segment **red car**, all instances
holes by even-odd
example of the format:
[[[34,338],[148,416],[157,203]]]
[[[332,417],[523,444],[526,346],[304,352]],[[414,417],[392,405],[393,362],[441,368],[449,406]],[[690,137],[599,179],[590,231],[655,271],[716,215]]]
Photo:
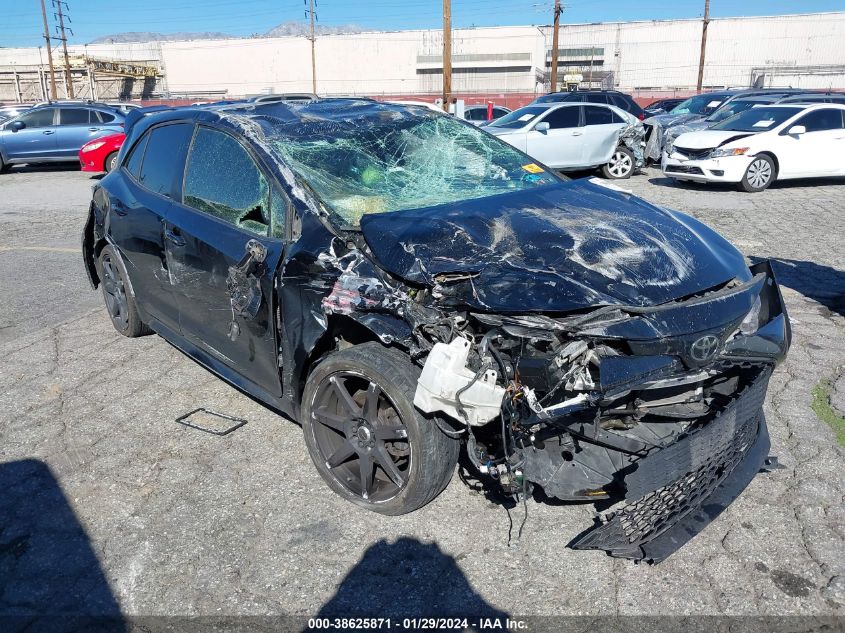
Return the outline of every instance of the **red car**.
[[[119,151],[124,141],[125,137],[125,133],[119,133],[95,139],[83,145],[79,152],[79,157],[82,171],[99,172],[111,172],[117,164],[117,159]]]

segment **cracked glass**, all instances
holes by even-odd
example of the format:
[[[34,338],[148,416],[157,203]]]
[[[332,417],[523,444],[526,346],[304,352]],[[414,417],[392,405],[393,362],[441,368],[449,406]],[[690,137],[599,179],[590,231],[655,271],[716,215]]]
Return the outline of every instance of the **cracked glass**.
[[[271,141],[274,148],[341,221],[345,228],[357,229],[364,215],[427,207],[522,190],[552,183],[559,179],[507,144],[471,126],[446,115],[432,114],[392,118],[374,116],[341,122],[327,119],[309,122],[307,129]]]

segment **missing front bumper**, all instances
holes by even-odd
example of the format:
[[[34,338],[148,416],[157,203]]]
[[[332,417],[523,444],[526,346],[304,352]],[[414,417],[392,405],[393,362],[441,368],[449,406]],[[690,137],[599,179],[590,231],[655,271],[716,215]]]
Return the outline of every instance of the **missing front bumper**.
[[[568,543],[574,549],[602,549],[612,556],[656,563],[666,558],[701,531],[737,497],[760,469],[767,457],[770,445],[762,408],[771,371],[766,370],[732,403],[717,417],[698,431],[651,456],[637,462],[636,469],[625,475],[627,504]]]

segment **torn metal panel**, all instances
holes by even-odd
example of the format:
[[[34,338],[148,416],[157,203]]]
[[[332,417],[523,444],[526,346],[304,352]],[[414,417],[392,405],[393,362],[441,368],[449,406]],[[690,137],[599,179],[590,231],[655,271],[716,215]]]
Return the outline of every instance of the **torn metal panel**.
[[[361,221],[362,233],[381,266],[411,283],[430,285],[447,302],[493,312],[562,312],[602,305],[656,305],[727,282],[744,268],[741,254],[710,230],[685,215],[665,213],[640,200],[580,180],[523,192],[392,214],[367,215]],[[444,282],[442,275],[453,275]],[[467,278],[454,277],[462,272]]]

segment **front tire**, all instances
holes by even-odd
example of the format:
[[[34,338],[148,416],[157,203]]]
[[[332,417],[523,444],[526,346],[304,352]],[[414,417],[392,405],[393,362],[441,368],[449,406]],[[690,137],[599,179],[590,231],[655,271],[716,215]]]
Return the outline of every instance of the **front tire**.
[[[106,158],[104,162],[105,172],[109,173],[115,169],[117,165],[118,152],[116,151],[109,154]]]
[[[405,354],[377,343],[367,343],[329,354],[309,375],[303,394],[301,419],[307,448],[318,471],[335,493],[361,507],[387,515],[406,514],[426,505],[446,487],[455,469],[459,451],[459,442],[444,435],[433,421],[422,416],[414,407],[413,400],[419,370]]]
[[[152,332],[142,321],[138,312],[134,298],[129,290],[128,277],[122,261],[111,245],[103,247],[99,260],[98,270],[107,311],[116,330],[124,336],[132,338],[148,334]]]
[[[762,191],[768,188],[776,180],[776,168],[773,160],[764,153],[755,157],[749,165],[739,185],[740,190],[751,193]]]
[[[4,173],[8,171],[11,167],[11,165],[3,161],[2,156],[0,156],[0,173]]]
[[[628,179],[633,173],[635,166],[635,161],[633,153],[625,147],[617,147],[608,163],[602,167],[602,172],[605,178],[610,179]]]

